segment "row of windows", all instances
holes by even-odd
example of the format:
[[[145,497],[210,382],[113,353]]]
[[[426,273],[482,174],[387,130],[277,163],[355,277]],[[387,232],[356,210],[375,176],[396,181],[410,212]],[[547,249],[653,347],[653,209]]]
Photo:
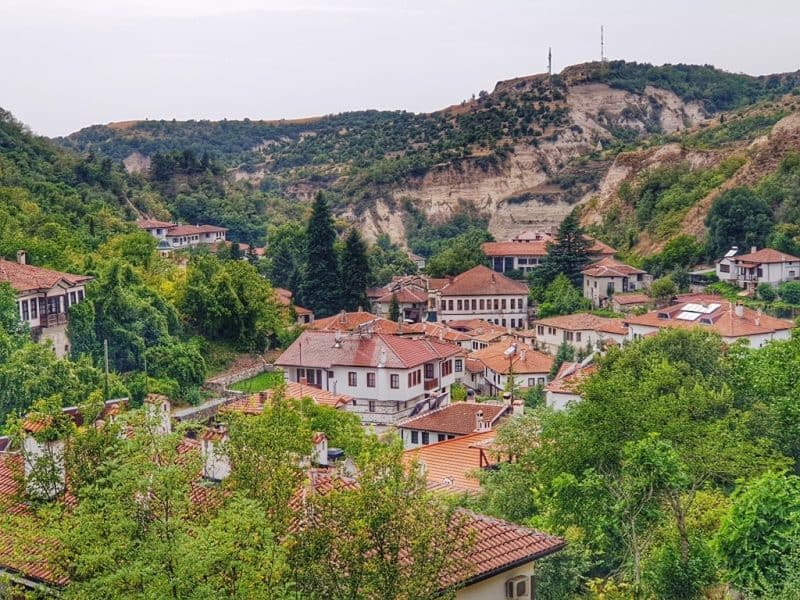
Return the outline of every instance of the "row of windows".
[[[33,319],[37,319],[39,315],[56,314],[64,312],[71,306],[83,300],[85,296],[83,290],[78,290],[77,292],[73,291],[63,296],[56,296],[48,298],[37,298],[22,300],[17,303],[22,320],[29,321]]]
[[[441,301],[446,306],[446,310],[451,311],[456,310],[460,311],[465,310],[479,311],[490,310],[506,310],[507,306],[511,310],[524,310],[524,299],[513,298],[509,299],[504,298],[500,299],[495,298],[493,299],[460,299],[454,300],[450,299]]]
[[[418,432],[420,431],[411,431],[411,443],[416,445],[420,443],[421,438],[421,445],[426,445],[430,444],[430,433],[426,431]],[[456,437],[454,435],[450,435],[439,433],[437,436],[437,442],[441,442],[449,439],[453,439]]]

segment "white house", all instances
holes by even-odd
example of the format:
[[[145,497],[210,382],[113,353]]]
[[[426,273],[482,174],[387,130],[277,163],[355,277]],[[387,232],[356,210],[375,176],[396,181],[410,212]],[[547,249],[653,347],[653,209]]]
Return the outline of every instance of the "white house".
[[[543,232],[526,232],[517,236],[510,241],[500,242],[485,242],[481,247],[484,254],[490,259],[493,269],[497,272],[519,271],[525,273],[529,273],[539,266],[547,255],[547,245],[556,241],[551,234]],[[615,252],[613,248],[599,241],[588,238],[593,243],[589,254],[592,260],[613,256]]]
[[[201,244],[214,244],[226,240],[228,228],[209,225],[181,225],[173,223],[148,219],[142,219],[135,222],[139,228],[149,233],[159,241],[159,250],[166,251],[184,248]]]
[[[592,358],[591,356],[581,362],[564,362],[555,377],[546,387],[546,405],[555,410],[564,410],[570,405],[581,400],[579,386],[586,378],[597,370],[597,365],[591,364]]]
[[[551,357],[520,342],[508,339],[491,345],[481,350],[471,353],[469,359],[480,361],[484,368],[483,381],[480,386],[482,393],[489,395],[497,395],[506,390],[509,380],[513,375],[515,388],[519,390],[547,384],[549,374],[553,361]]]
[[[642,270],[625,264],[609,256],[602,259],[590,265],[582,271],[583,279],[583,294],[585,298],[589,299],[594,307],[606,306],[610,298],[618,294],[640,291],[646,287],[652,281],[652,277]]]
[[[620,344],[628,337],[628,328],[622,319],[601,317],[587,313],[550,317],[537,320],[533,322],[537,346],[553,354],[557,353],[559,346],[565,342],[576,351],[592,351],[600,349],[605,343],[612,342]]]
[[[686,298],[683,302],[637,316],[628,316],[624,318],[629,330],[628,339],[637,339],[665,328],[702,328],[717,332],[727,344],[742,339],[747,339],[751,347],[757,348],[772,340],[783,340],[791,338],[791,329],[795,326],[794,322],[773,317],[731,302],[718,296],[703,295]]]
[[[34,339],[38,341],[48,339],[52,341],[54,350],[58,357],[63,357],[70,352],[70,343],[66,331],[68,320],[68,311],[70,307],[84,300],[86,292],[85,287],[92,277],[60,272],[28,265],[25,251],[19,250],[17,254],[17,262],[0,259],[0,283],[7,282],[16,293],[20,320],[29,326]]]
[[[436,443],[477,432],[492,430],[503,416],[512,411],[512,405],[505,403],[491,403],[457,402],[413,418],[401,421],[397,426],[406,450],[420,446]]]
[[[455,320],[474,319],[483,319],[505,328],[523,328],[527,326],[528,304],[528,287],[524,282],[513,280],[482,265],[479,265],[457,276],[448,284],[441,288],[438,294],[438,321],[445,323]]]
[[[353,402],[345,408],[359,415],[363,423],[380,427],[394,424],[398,421],[448,404],[450,400],[450,387],[455,381],[455,359],[461,352],[460,347],[428,339],[413,339],[379,333],[349,333],[310,330],[303,333],[276,361],[276,365],[282,368],[288,381],[306,383],[337,394],[346,394],[353,397]]]
[[[752,253],[731,257],[735,271],[736,283],[739,287],[752,290],[762,283],[776,286],[784,282],[800,280],[800,258],[767,248],[756,251],[754,247]]]

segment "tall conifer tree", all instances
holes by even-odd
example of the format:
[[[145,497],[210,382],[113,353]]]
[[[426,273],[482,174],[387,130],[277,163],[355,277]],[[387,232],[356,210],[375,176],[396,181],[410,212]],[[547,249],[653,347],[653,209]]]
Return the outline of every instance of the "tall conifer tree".
[[[313,310],[318,317],[325,317],[334,314],[339,308],[340,287],[338,263],[334,247],[336,236],[329,206],[323,195],[319,193],[316,197],[306,233],[306,256],[303,280],[301,284],[301,299],[303,305]]]
[[[581,271],[588,265],[592,242],[585,235],[579,223],[576,211],[572,211],[565,217],[560,226],[554,243],[548,244],[546,256],[541,267],[535,271],[535,277],[541,285],[545,286],[554,280],[559,273],[563,273],[570,279],[571,283],[580,289],[582,285],[582,278]]]
[[[361,307],[367,309],[367,302],[366,289],[369,278],[369,267],[366,254],[367,248],[358,230],[352,229],[346,238],[341,260],[341,302],[344,310],[354,311]]]

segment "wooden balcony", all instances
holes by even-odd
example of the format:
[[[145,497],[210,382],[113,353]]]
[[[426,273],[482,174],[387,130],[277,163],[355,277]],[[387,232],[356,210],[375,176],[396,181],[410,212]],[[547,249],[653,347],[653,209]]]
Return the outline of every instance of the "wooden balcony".
[[[440,387],[439,379],[438,378],[435,378],[427,380],[424,383],[424,387],[425,391],[430,391],[436,389]]]
[[[55,314],[42,315],[40,318],[40,327],[52,327],[67,324],[68,321],[67,314],[63,313],[53,313]]]

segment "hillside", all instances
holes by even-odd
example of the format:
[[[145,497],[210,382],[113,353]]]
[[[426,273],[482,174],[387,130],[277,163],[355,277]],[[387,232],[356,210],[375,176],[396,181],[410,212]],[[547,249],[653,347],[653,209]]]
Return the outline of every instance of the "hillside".
[[[446,221],[464,206],[490,217],[489,230],[500,239],[528,227],[546,227],[557,223],[575,204],[591,197],[607,177],[617,151],[628,146],[696,127],[720,113],[784,94],[799,85],[799,73],[758,77],[730,74],[708,67],[679,65],[658,67],[619,61],[571,66],[553,77],[540,74],[497,83],[493,91],[434,113],[364,111],[293,121],[134,121],[89,127],[57,141],[73,150],[98,152],[124,162],[130,171],[148,169],[154,156],[187,150],[210,157],[228,169],[228,188],[257,189],[285,199],[307,202],[318,189],[327,190],[339,215],[359,224],[371,240],[386,232],[395,241],[406,243],[407,206],[435,221]],[[284,204],[274,214],[285,214],[288,205]]]

